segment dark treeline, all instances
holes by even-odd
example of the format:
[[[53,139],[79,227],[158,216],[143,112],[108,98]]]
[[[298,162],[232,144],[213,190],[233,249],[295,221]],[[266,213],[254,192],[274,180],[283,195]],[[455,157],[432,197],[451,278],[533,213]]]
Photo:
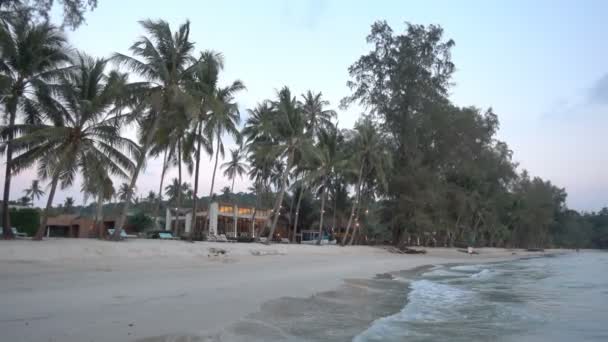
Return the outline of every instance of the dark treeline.
[[[445,38],[441,26],[406,25],[402,33],[395,33],[384,21],[374,22],[367,40],[372,49],[348,67],[350,95],[342,100],[341,109],[358,104],[364,111],[351,130],[337,126],[337,113],[318,91],[309,90],[298,96],[287,86],[281,87],[272,98],[261,100],[243,119],[236,99],[246,88],[241,80],[220,84],[225,56],[214,50],[197,51],[190,37],[190,22],[184,22],[174,32],[164,20],[141,20],[144,33],[126,52],[117,52],[108,58],[94,58],[69,46],[63,30],[48,21],[47,11],[54,1],[0,1],[0,84],[3,113],[2,142],[8,171],[4,186],[3,226],[11,225],[7,209],[11,185],[11,175],[35,167],[40,181],[50,185],[44,189],[37,180],[19,201],[26,203],[47,195],[47,203],[36,238],[42,238],[47,215],[73,209],[73,201],[55,209],[52,202],[56,191],[71,187],[77,174],[84,180],[80,190],[95,203],[86,210],[97,220],[104,214],[104,202],[111,202],[121,228],[132,207],[157,219],[166,205],[191,208],[193,213],[208,205],[215,193],[218,170],[232,183],[221,191],[223,200],[236,203],[245,199],[250,206],[272,208],[273,216],[262,234],[273,237],[279,220],[288,226],[292,240],[302,230],[315,230],[337,237],[342,244],[390,242],[399,245],[534,247],[606,247],[608,242],[608,211],[580,214],[566,207],[566,190],[519,169],[507,144],[496,137],[500,121],[492,109],[455,106],[449,98],[455,66],[450,55],[455,43]],[[163,165],[158,190],[137,198],[136,184],[149,158],[162,158]],[[97,1],[63,1],[66,27],[76,28],[83,20],[84,12],[96,6]],[[248,176],[252,184],[248,194],[234,194],[235,179]],[[200,197],[199,173],[212,174],[209,196]],[[168,185],[164,183],[166,170],[176,167],[179,175]],[[136,141],[126,138],[121,129],[134,126],[138,133]],[[237,143],[238,148],[225,152],[224,140],[229,136]],[[191,184],[184,180],[186,174],[193,178]],[[115,187],[116,177],[125,182]],[[212,161],[208,166],[204,161],[208,155]],[[203,233],[195,230],[190,238]],[[218,163],[226,155],[229,161]]]

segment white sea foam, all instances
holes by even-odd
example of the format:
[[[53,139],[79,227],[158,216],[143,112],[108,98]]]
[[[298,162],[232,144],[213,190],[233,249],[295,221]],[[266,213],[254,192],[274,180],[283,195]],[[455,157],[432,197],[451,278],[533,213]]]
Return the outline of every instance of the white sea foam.
[[[411,334],[402,323],[409,322],[416,322],[433,323],[447,321],[455,318],[458,314],[456,310],[469,302],[473,299],[473,293],[459,288],[423,279],[411,283],[407,303],[399,313],[376,320],[372,324],[367,330],[357,336],[352,340],[357,342],[364,341],[377,341],[386,340],[395,336],[407,336]]]
[[[465,272],[478,272],[488,266],[480,265],[462,265],[460,266],[454,266],[450,268],[451,270]]]

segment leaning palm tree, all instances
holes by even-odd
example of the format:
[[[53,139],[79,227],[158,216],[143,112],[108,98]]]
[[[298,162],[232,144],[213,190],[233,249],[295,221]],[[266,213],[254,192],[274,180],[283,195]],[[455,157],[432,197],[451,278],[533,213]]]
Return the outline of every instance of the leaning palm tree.
[[[221,166],[224,171],[224,176],[228,177],[232,181],[231,192],[234,197],[234,186],[237,176],[240,177],[246,172],[247,166],[245,162],[246,156],[241,148],[231,150],[231,160],[225,163]],[[237,198],[233,198],[233,218],[235,238],[237,234],[237,224],[236,199]]]
[[[320,130],[332,127],[333,125],[332,120],[337,117],[337,113],[333,110],[324,109],[329,105],[329,101],[323,100],[321,92],[314,94],[310,89],[307,93],[302,95],[303,100],[300,104],[307,121],[307,132],[311,137],[315,137],[319,134]]]
[[[31,184],[30,188],[24,190],[25,194],[31,199],[32,206],[33,205],[35,200],[40,198],[46,193],[41,189],[40,185],[39,180],[33,180]]]
[[[368,175],[372,174],[373,178],[377,179],[381,186],[386,186],[386,178],[385,173],[390,167],[391,161],[391,157],[386,146],[385,138],[369,116],[355,124],[355,135],[352,142],[352,162],[356,170],[355,198],[352,205],[345,233],[341,242],[342,247],[346,244],[346,240],[360,203],[361,188],[364,178]],[[354,232],[351,236],[351,241],[353,240]]]
[[[130,181],[130,190],[127,197],[131,197],[140,172],[145,162],[146,156],[152,146],[159,129],[164,124],[172,124],[172,117],[184,117],[184,113],[188,113],[193,103],[191,98],[182,87],[185,80],[193,73],[197,66],[197,60],[191,56],[195,45],[189,40],[190,26],[188,21],[180,26],[177,32],[172,33],[169,24],[165,21],[144,20],[140,22],[147,34],[139,39],[131,46],[130,51],[135,57],[115,53],[112,59],[120,65],[126,66],[147,81],[142,84],[144,91],[137,93],[136,104],[133,111],[133,120],[139,124],[140,138],[142,142],[142,151]],[[119,239],[120,230],[126,219],[130,201],[124,201],[118,227],[114,233],[114,239]]]
[[[63,66],[68,60],[66,39],[59,29],[47,22],[37,24],[32,20],[30,11],[24,10],[14,11],[6,23],[0,26],[0,49],[1,53],[0,66],[0,102],[4,107],[4,120],[7,124],[2,135],[5,143],[6,165],[3,196],[2,217],[2,226],[10,227],[8,204],[10,195],[11,180],[14,169],[13,164],[13,154],[15,153],[12,142],[16,133],[14,129],[19,111],[25,114],[25,122],[30,124],[39,123],[40,119],[37,115],[34,93],[47,91],[46,82],[64,71]],[[4,229],[4,238],[13,238],[11,229]]]
[[[268,220],[267,227],[269,230],[268,241],[272,240],[277,223],[281,206],[288,183],[289,173],[303,155],[310,153],[312,146],[309,138],[306,134],[306,121],[300,107],[288,87],[284,87],[277,94],[277,100],[272,102],[275,117],[273,131],[277,140],[266,142],[260,142],[256,147],[255,154],[265,154],[268,158],[285,161],[285,165],[281,173],[281,177],[277,197],[274,204],[272,221]]]
[[[58,79],[56,84],[52,85],[52,97],[40,97],[40,112],[45,113],[51,123],[41,123],[33,125],[17,125],[15,130],[22,135],[13,141],[15,150],[22,153],[15,158],[13,171],[17,172],[37,164],[39,178],[51,180],[51,186],[45,210],[42,217],[41,224],[34,238],[40,240],[45,232],[48,215],[58,184],[64,189],[72,184],[77,174],[81,173],[84,177],[93,172],[93,168],[103,167],[108,173],[125,178],[135,169],[131,158],[139,158],[139,147],[131,140],[121,136],[120,131],[122,115],[113,114],[121,98],[124,87],[124,76],[114,73],[107,76],[104,72],[107,62],[103,59],[95,59],[79,53],[76,58],[74,68]]]

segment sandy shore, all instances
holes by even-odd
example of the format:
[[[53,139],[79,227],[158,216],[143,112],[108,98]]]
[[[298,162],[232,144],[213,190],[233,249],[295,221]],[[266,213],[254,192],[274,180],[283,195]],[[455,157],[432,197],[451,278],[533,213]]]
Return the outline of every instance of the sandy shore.
[[[406,255],[392,254],[379,247],[358,246],[354,247],[244,244],[143,240],[135,240],[116,243],[93,240],[60,239],[41,242],[23,241],[0,241],[0,330],[5,341],[171,341],[286,340],[286,330],[314,329],[316,306],[337,311],[331,316],[337,325],[339,316],[379,301],[384,290],[397,290],[388,281],[369,287],[368,280],[380,273],[412,269],[420,266],[447,263],[475,263],[499,261],[539,254],[499,249],[481,249],[479,255],[469,256],[453,249],[431,248],[426,255]],[[368,311],[356,317],[356,323],[348,326],[354,332],[385,312]],[[300,336],[310,336],[314,340],[329,340],[329,330],[323,334],[300,332]],[[209,248],[226,249],[226,255],[213,256]],[[342,321],[354,319],[342,315]]]

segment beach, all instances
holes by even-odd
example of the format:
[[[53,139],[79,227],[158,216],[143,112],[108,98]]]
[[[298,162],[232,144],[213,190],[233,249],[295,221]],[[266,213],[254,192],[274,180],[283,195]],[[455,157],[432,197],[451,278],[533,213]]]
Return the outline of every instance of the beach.
[[[409,277],[407,272],[426,265],[479,263],[505,261],[540,254],[521,251],[487,248],[478,249],[479,255],[469,255],[448,248],[426,248],[426,255],[407,255],[391,253],[382,247],[360,246],[345,247],[331,246],[275,245],[144,240],[136,239],[116,243],[89,239],[52,239],[44,242],[22,241],[0,241],[0,329],[6,341],[187,341],[284,340],[288,329],[299,331],[301,336],[310,336],[310,340],[331,339],[332,325],[325,318],[322,323],[315,321],[316,307],[335,308],[336,312],[326,318],[357,313],[357,308],[369,307],[343,327],[346,316],[334,329],[342,333],[334,339],[343,341],[347,333],[351,338],[376,319],[398,309],[402,304],[375,306],[392,287],[390,280],[396,276]],[[378,274],[393,273],[386,280]]]

